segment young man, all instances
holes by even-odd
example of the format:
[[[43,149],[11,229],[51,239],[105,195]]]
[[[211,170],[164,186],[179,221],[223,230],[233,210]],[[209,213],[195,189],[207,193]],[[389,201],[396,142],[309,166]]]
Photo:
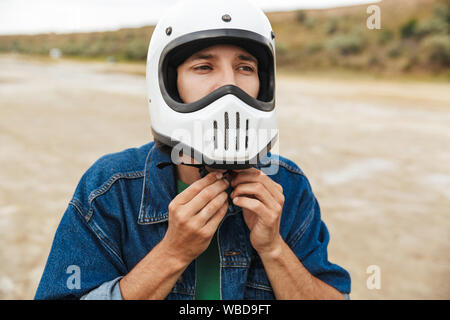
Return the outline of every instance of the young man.
[[[275,65],[273,35],[268,20],[259,9],[241,0],[224,2],[210,1],[183,1],[158,23],[150,43],[147,72],[153,133],[157,142],[102,157],[83,176],[58,228],[45,270],[36,294],[37,299],[83,298],[92,299],[343,299],[350,291],[350,278],[348,272],[327,260],[328,231],[321,219],[319,206],[307,179],[297,165],[285,158],[267,152],[277,135],[251,134],[251,129],[276,129],[274,114],[274,91]],[[194,125],[204,126],[214,129],[199,136]],[[276,168],[271,175],[264,173],[266,167]]]

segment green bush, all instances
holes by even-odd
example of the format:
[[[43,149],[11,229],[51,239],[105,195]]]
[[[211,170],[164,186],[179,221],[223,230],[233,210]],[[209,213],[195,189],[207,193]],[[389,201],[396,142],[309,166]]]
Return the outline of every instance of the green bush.
[[[305,27],[309,29],[313,29],[317,23],[317,19],[313,17],[308,17],[305,22]]]
[[[394,34],[391,30],[385,29],[387,30],[382,30],[379,34],[378,39],[378,43],[382,45],[384,45],[388,43],[394,39]]]
[[[282,55],[286,54],[289,50],[289,46],[286,44],[282,42],[276,42],[275,46],[276,48],[276,54],[278,55]]]
[[[415,67],[419,64],[419,60],[420,60],[417,55],[413,54],[407,58],[407,59],[406,63],[403,65],[402,70],[406,72],[410,72]]]
[[[435,6],[433,13],[433,18],[418,23],[416,30],[416,34],[421,37],[433,34],[450,34],[450,5],[442,4]]]
[[[439,19],[434,18],[434,19],[427,20],[420,23],[419,23],[415,32],[417,36],[422,37],[429,35],[436,34],[444,34],[448,33],[448,24],[445,22]]]
[[[307,43],[305,47],[305,52],[308,54],[315,54],[321,51],[323,47],[322,43],[318,42],[310,42],[312,43]]]
[[[85,55],[92,57],[98,56],[102,56],[104,53],[104,42],[100,40],[96,40],[91,42],[84,52]]]
[[[338,29],[338,20],[335,18],[330,18],[325,25],[325,32],[328,34],[334,34]]]
[[[386,53],[389,58],[397,58],[402,55],[403,52],[402,47],[400,44],[396,43],[389,47]]]
[[[382,58],[379,57],[376,53],[372,53],[368,58],[367,61],[367,65],[370,67],[378,67],[383,66],[383,63]]]
[[[417,19],[413,18],[413,19],[408,20],[405,24],[401,25],[400,30],[400,34],[403,39],[409,38],[414,36],[415,34],[416,36],[417,26]]]
[[[448,3],[440,3],[434,7],[433,13],[435,18],[447,24],[447,33],[449,33],[450,29],[450,4]]]
[[[365,44],[364,39],[361,35],[355,34],[348,35],[338,35],[326,41],[325,45],[331,53],[338,53],[342,55],[350,55],[359,53],[364,50]]]
[[[147,42],[142,39],[136,38],[127,44],[124,54],[125,58],[131,60],[145,60],[147,55],[148,46]]]
[[[61,48],[60,48],[63,54],[65,55],[76,56],[80,56],[84,54],[84,51],[85,49],[83,44],[79,42],[70,42],[66,44]]]
[[[303,24],[307,19],[307,13],[305,11],[301,10],[297,10],[296,13],[296,21],[300,23],[301,24]]]
[[[450,67],[450,42],[447,35],[435,35],[433,36],[427,37],[424,41],[422,45],[424,53],[427,59],[430,64],[445,67]]]

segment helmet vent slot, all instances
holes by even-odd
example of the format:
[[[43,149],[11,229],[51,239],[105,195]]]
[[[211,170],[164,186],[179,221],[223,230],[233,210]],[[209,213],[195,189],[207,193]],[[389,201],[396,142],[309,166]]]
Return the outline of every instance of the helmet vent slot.
[[[240,123],[240,117],[239,112],[236,112],[236,151],[239,151],[239,139]]]
[[[247,151],[248,147],[248,135],[249,123],[249,119],[247,119],[246,122],[246,129],[245,144],[245,148]]]
[[[217,121],[215,121],[213,122],[214,138],[214,149],[217,149],[218,148],[217,133],[218,128],[217,123]]]
[[[249,119],[245,119],[245,141],[244,138],[244,130],[243,121],[239,112],[235,112],[235,119],[231,119],[228,112],[224,112],[224,121],[223,123],[224,127],[221,131],[224,135],[223,140],[221,140],[224,144],[220,146],[222,148],[225,150],[236,149],[234,150],[238,151],[242,148],[243,149],[248,150],[249,140]],[[217,150],[219,146],[219,139],[222,139],[222,135],[219,132],[219,124],[220,120],[213,120],[213,137],[214,149]],[[232,122],[235,120],[235,126],[230,127],[230,121]],[[232,145],[235,141],[235,146]],[[230,130],[234,130],[231,133]]]
[[[229,150],[228,149],[229,136],[228,138],[229,131],[229,121],[228,112],[225,112],[224,116],[225,130],[225,137],[224,146],[225,150]]]

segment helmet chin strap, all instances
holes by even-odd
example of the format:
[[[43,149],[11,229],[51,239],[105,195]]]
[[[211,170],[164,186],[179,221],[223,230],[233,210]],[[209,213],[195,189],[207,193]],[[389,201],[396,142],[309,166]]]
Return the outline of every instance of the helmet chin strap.
[[[198,168],[201,178],[202,178],[208,174],[209,173],[204,164],[196,164],[180,163],[180,165],[185,165]],[[176,166],[178,164],[176,164],[172,162],[162,162],[157,165],[158,169],[162,169],[170,165]]]
[[[206,165],[202,164],[194,164],[184,163],[180,163],[180,165],[184,165],[198,168],[199,172],[201,178],[205,177],[209,172],[206,168]],[[176,164],[172,162],[162,162],[157,165],[158,169],[162,169],[170,165],[176,166],[178,164]],[[224,173],[227,174],[231,174],[232,170],[228,170]]]
[[[180,165],[184,165],[198,168],[199,172],[201,178],[205,177],[209,172],[206,168],[206,164],[196,163],[186,163],[186,162],[182,160],[184,156],[181,156],[175,161],[180,163],[175,163],[173,160],[169,162],[164,162],[157,165],[159,169],[161,169],[169,165],[174,165],[172,166]],[[226,173],[231,173],[232,170],[227,170]]]
[[[205,177],[209,172],[204,164],[196,164],[180,163],[180,164],[198,168],[199,172],[201,178]],[[158,169],[162,169],[170,165],[176,166],[176,164],[172,162],[162,162],[158,164],[157,165]],[[233,189],[230,185],[226,191],[228,195],[228,202],[229,206],[234,206],[234,205],[230,196],[230,195],[233,190]],[[227,170],[224,174],[224,175],[229,174],[231,175],[232,170]]]

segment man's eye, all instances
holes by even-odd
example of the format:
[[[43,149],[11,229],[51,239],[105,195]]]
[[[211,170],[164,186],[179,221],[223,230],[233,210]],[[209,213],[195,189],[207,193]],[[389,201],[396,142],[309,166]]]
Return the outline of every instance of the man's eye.
[[[238,68],[244,70],[242,71],[253,72],[254,70],[252,67],[248,66],[241,66]]]
[[[213,69],[209,66],[207,65],[201,65],[203,66],[198,66],[193,69],[196,70],[203,70],[201,71],[205,70],[209,70]]]

